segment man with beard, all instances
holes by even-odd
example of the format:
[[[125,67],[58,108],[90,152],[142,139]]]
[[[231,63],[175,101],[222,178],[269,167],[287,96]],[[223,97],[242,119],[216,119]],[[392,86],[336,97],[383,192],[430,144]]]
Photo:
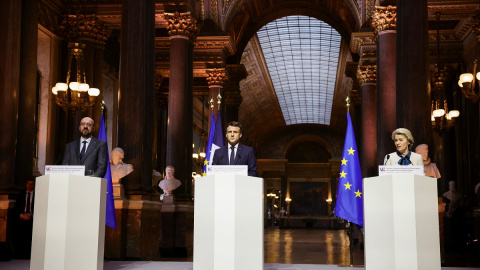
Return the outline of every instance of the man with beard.
[[[95,129],[94,120],[88,117],[84,117],[81,121],[79,128],[81,135],[80,139],[67,144],[62,165],[84,165],[86,172],[90,170],[94,172],[93,176],[103,178],[106,173],[108,163],[107,150],[107,143],[91,136]]]

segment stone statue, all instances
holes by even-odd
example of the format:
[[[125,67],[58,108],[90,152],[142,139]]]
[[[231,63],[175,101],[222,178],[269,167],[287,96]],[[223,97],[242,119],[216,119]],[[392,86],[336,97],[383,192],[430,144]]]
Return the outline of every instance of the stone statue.
[[[447,217],[452,217],[452,216],[456,209],[460,207],[462,203],[462,196],[456,190],[456,182],[454,181],[450,181],[449,184],[449,191],[445,192],[443,195],[444,198],[447,199],[447,203],[448,209],[445,213]]]
[[[283,206],[280,211],[281,218],[282,216],[283,218],[286,212],[286,211]]]
[[[429,158],[428,155],[428,145],[424,144],[421,144],[416,147],[415,152],[423,157],[424,167],[425,176],[433,177],[438,179],[442,177],[435,163],[431,163]]]
[[[161,180],[158,185],[164,192],[165,197],[166,196],[172,196],[172,191],[179,187],[181,185],[181,181],[175,179],[174,174],[175,170],[173,166],[167,166],[165,170],[165,179]]]
[[[121,178],[122,178],[129,174],[133,171],[133,167],[131,164],[127,164],[123,163],[124,153],[124,151],[120,148],[114,148],[111,153],[111,161],[110,159],[111,166],[112,182],[115,183],[119,183]]]

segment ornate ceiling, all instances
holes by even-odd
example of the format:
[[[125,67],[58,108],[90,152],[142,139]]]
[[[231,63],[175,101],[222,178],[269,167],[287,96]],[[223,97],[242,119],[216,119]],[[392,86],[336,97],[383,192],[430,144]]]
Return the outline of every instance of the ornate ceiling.
[[[255,33],[262,27],[275,19],[290,15],[306,15],[325,21],[337,30],[343,39],[339,62],[330,126],[316,125],[316,129],[336,133],[345,131],[345,100],[348,90],[355,88],[355,81],[345,76],[352,71],[349,62],[368,61],[375,62],[375,45],[369,17],[376,5],[385,5],[396,1],[352,0],[303,0],[299,1],[285,0],[177,0],[163,1],[157,0],[155,21],[156,27],[156,68],[162,91],[168,90],[169,65],[169,42],[164,13],[178,11],[184,12],[188,11],[197,19],[200,29],[194,50],[194,73],[195,83],[194,90],[197,96],[208,94],[207,70],[213,68],[224,68],[229,65],[244,64],[248,77],[240,83],[242,101],[240,106],[239,117],[246,127],[246,141],[252,144],[261,144],[276,133],[289,130],[286,126]],[[428,2],[430,40],[432,45],[436,42],[435,30],[439,27],[441,34],[442,62],[461,63],[472,49],[470,20],[480,9],[480,2],[476,0],[436,0]],[[122,0],[39,0],[39,19],[42,26],[61,36],[60,27],[62,15],[80,13],[89,15],[93,14],[106,25],[109,34],[120,35]],[[441,12],[441,23],[436,22],[436,12]],[[234,70],[245,71],[236,67]],[[238,81],[244,77],[238,76]]]

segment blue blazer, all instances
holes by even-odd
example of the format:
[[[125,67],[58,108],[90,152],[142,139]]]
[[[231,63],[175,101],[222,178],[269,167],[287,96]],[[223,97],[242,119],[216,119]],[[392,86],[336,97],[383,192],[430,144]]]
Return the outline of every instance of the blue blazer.
[[[257,168],[256,159],[254,153],[253,148],[243,145],[239,144],[238,147],[235,159],[235,165],[248,165],[248,176],[257,176]],[[213,158],[212,165],[229,165],[228,146],[223,146],[215,151]]]
[[[90,170],[94,170],[94,176],[102,178],[105,176],[109,162],[107,152],[107,144],[103,141],[96,138],[92,137],[91,141],[82,159],[80,161],[80,139],[71,142],[66,145],[65,153],[63,159],[62,165],[85,165],[85,171]]]

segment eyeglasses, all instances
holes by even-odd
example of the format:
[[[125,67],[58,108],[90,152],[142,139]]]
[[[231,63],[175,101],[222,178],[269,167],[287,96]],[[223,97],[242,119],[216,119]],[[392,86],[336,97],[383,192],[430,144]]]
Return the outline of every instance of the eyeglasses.
[[[80,126],[85,126],[90,127],[94,126],[90,123],[87,123],[84,122],[80,123]]]

